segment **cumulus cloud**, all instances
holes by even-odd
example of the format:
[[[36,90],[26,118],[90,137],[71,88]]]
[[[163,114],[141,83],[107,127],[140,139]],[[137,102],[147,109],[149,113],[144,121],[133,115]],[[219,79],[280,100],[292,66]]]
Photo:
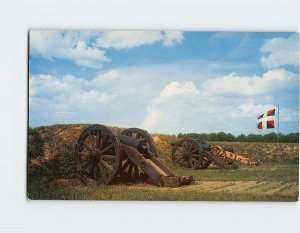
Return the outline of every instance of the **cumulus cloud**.
[[[196,94],[200,91],[197,90],[197,88],[193,82],[189,81],[187,82],[182,83],[178,82],[172,82],[165,87],[160,94],[160,96],[161,98],[170,97],[178,95],[185,93],[192,93]]]
[[[269,54],[265,56],[262,56],[261,61],[260,61],[263,66],[269,69],[279,67],[286,65],[299,66],[299,35],[297,34],[293,34],[293,35],[287,38],[274,38],[267,41],[265,43],[261,48],[260,51],[264,53],[265,53]]]
[[[88,39],[90,35],[88,33],[84,33],[73,31],[65,31],[49,30],[51,31],[43,30],[31,30],[30,33],[30,53],[33,55],[38,55],[48,59],[53,59],[57,58],[62,59],[68,59],[74,61],[77,65],[92,68],[101,68],[104,61],[105,62],[109,62],[111,60],[105,55],[105,51],[101,50],[98,48],[88,45]]]
[[[105,113],[110,104],[114,101],[116,95],[104,89],[102,83],[97,80],[98,79],[110,77],[112,73],[117,72],[113,70],[102,74],[91,80],[81,79],[68,75],[61,78],[50,75],[31,75],[29,81],[29,90],[30,120],[32,122],[38,123],[40,121],[39,117],[44,114],[46,119],[41,119],[44,121],[61,121],[71,119],[76,119],[75,121],[81,118],[88,120],[98,117]],[[35,114],[36,111],[39,114]]]
[[[180,132],[211,131],[217,130],[220,125],[220,119],[225,116],[224,112],[228,111],[228,106],[224,105],[224,101],[223,97],[213,96],[205,95],[207,94],[201,92],[193,82],[188,81],[186,82],[172,82],[165,86],[157,97],[153,98],[147,109],[147,115],[141,125],[141,127],[153,132],[163,132],[176,133]]]
[[[220,77],[212,79],[206,80],[203,84],[204,91],[217,94],[225,94],[227,93],[245,95],[254,95],[273,92],[278,89],[292,87],[299,84],[299,80],[298,76],[294,73],[287,71],[283,69],[274,69],[276,70],[271,70],[265,73],[261,76],[240,76],[234,73]]]
[[[269,102],[270,96],[263,96],[249,97],[246,95],[241,95],[238,99],[233,95],[221,95],[217,93],[209,92],[206,90],[196,86],[194,82],[190,81],[185,82],[172,82],[167,85],[160,91],[159,95],[152,99],[147,109],[147,114],[140,126],[152,132],[174,133],[185,132],[217,132],[222,131],[237,134],[241,132],[246,133],[258,133],[256,127],[256,116],[263,113],[267,110],[276,107]],[[291,109],[284,107],[280,114],[282,122],[298,122],[298,109]]]
[[[103,48],[114,48],[119,50],[122,49],[127,49],[141,46],[142,45],[149,45],[161,40],[164,46],[172,46],[176,44],[180,44],[184,38],[182,32],[176,31],[169,31],[165,32],[157,31],[106,31],[101,36],[96,39],[95,46]]]
[[[37,55],[51,60],[56,59],[66,59],[74,61],[77,65],[90,68],[101,68],[105,62],[109,62],[111,61],[106,55],[104,49],[110,48],[121,49],[127,49],[152,44],[158,41],[162,42],[164,46],[169,47],[182,42],[184,38],[183,32],[177,31],[168,31],[164,32],[158,31],[104,31],[100,32],[92,31],[74,31],[52,30],[32,30],[30,33],[30,55]]]
[[[104,86],[113,82],[118,79],[120,75],[119,71],[115,69],[111,69],[111,70],[103,72],[98,73],[94,79],[85,81],[85,85],[90,86]]]
[[[271,105],[256,104],[250,103],[244,103],[239,106],[237,110],[239,111],[239,114],[244,115],[250,115],[248,114],[254,115],[258,115],[264,113],[265,110],[268,109],[275,108],[275,106]]]
[[[103,91],[102,83],[97,80],[102,77],[106,78],[113,70],[96,77],[96,78],[90,80],[80,79],[70,75],[67,75],[61,78],[58,78],[51,75],[42,75],[44,74],[30,76],[30,80],[29,91],[31,98],[35,97],[49,99],[63,99],[62,102],[64,101],[68,102],[68,106],[72,102],[72,106],[79,104],[87,104],[89,101],[103,103],[101,104],[106,104],[110,103],[114,96]]]

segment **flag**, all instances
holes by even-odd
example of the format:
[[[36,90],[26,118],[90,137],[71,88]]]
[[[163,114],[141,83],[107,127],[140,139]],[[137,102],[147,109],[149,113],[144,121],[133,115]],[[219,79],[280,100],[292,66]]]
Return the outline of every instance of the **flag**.
[[[267,123],[267,129],[271,128],[275,128],[275,121],[273,120],[268,120]]]
[[[275,116],[276,110],[277,109],[273,108],[266,111],[266,112],[262,114],[257,117],[257,122],[258,120],[257,127],[259,129],[270,129],[275,128]]]
[[[262,114],[258,116],[257,119],[258,120],[262,119],[264,115],[265,114]]]
[[[267,111],[267,116],[274,116],[275,114],[275,109],[272,109]]]
[[[259,122],[257,125],[258,130],[259,129],[263,129],[263,125],[262,122]]]

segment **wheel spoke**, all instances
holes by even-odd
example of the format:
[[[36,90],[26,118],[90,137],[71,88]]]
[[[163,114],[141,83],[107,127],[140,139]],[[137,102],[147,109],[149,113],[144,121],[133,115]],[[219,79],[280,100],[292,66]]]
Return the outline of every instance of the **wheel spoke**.
[[[200,149],[196,148],[194,149],[191,151],[190,150],[190,154],[193,154]]]
[[[135,164],[134,163],[134,167],[135,177],[136,179],[139,178],[139,173],[138,166]]]
[[[90,154],[86,152],[78,152],[80,162],[84,161],[90,158]]]
[[[100,137],[100,130],[97,130],[96,133],[96,149],[99,149]]]
[[[109,155],[101,155],[102,160],[103,159],[115,161],[116,157],[115,159],[115,156]]]
[[[89,157],[89,153],[85,152],[79,152],[78,154],[80,155],[78,156]]]
[[[104,135],[101,139],[101,144],[100,142],[99,150],[103,149],[103,147],[105,144],[107,140],[108,136],[109,135]]]
[[[178,162],[184,159],[184,157],[182,156],[177,159],[175,160]]]
[[[92,137],[91,133],[89,133],[88,136],[90,140],[92,147],[93,150],[95,147],[93,136]]]
[[[187,169],[188,165],[188,161],[186,159],[184,162],[184,167],[186,167]]]
[[[103,154],[112,148],[113,148],[113,143],[112,143],[106,147],[102,150],[101,151],[100,153]]]
[[[84,139],[83,144],[89,151],[92,151],[92,147],[91,149],[90,143],[89,145]]]
[[[191,157],[191,160],[198,163],[199,161],[200,160],[194,159],[196,158]]]
[[[85,161],[81,163],[83,164],[80,165],[82,168],[86,166],[92,162],[92,159],[88,159]]]
[[[184,143],[183,141],[182,146],[184,153],[188,152],[188,149],[186,143]]]
[[[130,162],[129,161],[128,159],[124,164],[121,169],[121,173],[122,172],[126,169]]]
[[[184,158],[180,164],[180,166],[184,166],[185,162]]]
[[[100,160],[98,164],[97,163],[98,172],[98,176],[100,180],[103,176],[104,177],[105,177],[105,173],[104,176],[103,175],[102,172],[103,174],[103,169],[101,167]]]
[[[182,154],[184,154],[184,150],[183,147],[177,147],[178,152]]]
[[[89,163],[89,165],[87,169],[88,174],[91,174],[92,170],[94,166],[93,167],[93,162]]]
[[[100,144],[98,149],[101,150],[103,148],[104,142],[104,138],[100,138]]]
[[[133,163],[130,163],[130,164],[127,175],[129,176],[127,177],[131,177],[132,170],[133,168]]]
[[[207,162],[208,161],[210,160],[208,159],[207,158],[203,156],[203,160]]]
[[[105,167],[110,173],[113,169],[108,163],[101,159],[101,166],[102,164],[104,168]]]

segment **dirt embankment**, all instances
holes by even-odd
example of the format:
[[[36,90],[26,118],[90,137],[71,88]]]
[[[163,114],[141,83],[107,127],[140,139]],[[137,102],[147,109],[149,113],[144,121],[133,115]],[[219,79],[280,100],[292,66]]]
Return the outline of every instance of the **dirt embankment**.
[[[245,142],[208,142],[213,145],[232,146],[237,153],[253,159],[258,159],[263,162],[264,161],[276,160],[280,161],[284,160],[289,161],[297,161],[299,153],[299,144],[295,143],[281,143],[277,145],[276,143]],[[36,128],[38,132],[43,140],[44,146],[43,154],[39,156],[46,160],[50,160],[58,157],[63,153],[63,148],[67,145],[71,146],[76,144],[77,140],[81,133],[89,125],[83,124],[75,124],[71,125],[55,125]],[[171,155],[172,147],[169,142],[179,139],[172,135],[152,134],[153,138],[157,146],[159,152],[159,156],[162,161],[167,163],[171,163]],[[119,132],[123,129],[114,127],[113,130]]]

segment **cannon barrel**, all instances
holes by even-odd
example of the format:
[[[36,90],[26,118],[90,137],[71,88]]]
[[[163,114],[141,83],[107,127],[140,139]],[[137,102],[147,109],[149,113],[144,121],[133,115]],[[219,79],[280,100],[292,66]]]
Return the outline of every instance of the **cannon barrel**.
[[[148,149],[147,142],[146,140],[141,138],[142,139],[138,139],[128,136],[127,136],[123,134],[118,134],[118,138],[120,139],[120,142],[126,145],[133,147],[142,153],[145,153]]]
[[[211,147],[211,145],[207,143],[206,144],[202,143],[200,143],[201,148],[206,151],[210,151]]]

